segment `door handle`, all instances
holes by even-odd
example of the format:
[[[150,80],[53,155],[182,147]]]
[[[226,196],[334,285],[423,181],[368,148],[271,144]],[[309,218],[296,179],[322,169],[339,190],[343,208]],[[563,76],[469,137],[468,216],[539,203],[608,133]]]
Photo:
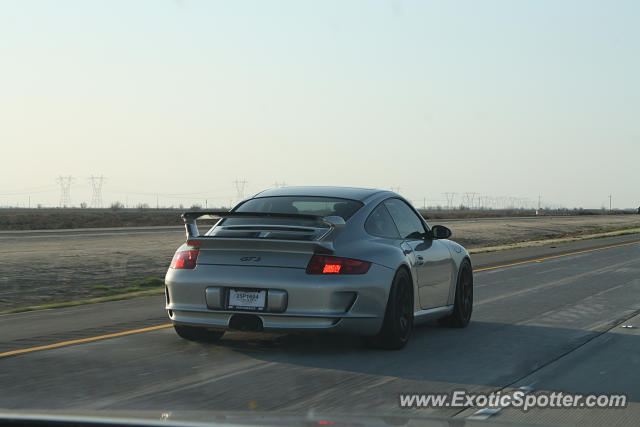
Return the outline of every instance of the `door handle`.
[[[417,264],[419,265],[423,265],[424,263],[424,257],[420,255],[418,255],[416,256]]]

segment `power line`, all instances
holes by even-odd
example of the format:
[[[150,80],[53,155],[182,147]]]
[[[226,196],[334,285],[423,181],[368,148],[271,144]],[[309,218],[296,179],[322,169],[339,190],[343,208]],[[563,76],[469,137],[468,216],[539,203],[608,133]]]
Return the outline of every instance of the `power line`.
[[[48,186],[43,186],[26,188],[18,190],[0,191],[0,196],[25,195],[29,195],[39,193],[50,193],[56,191],[59,187],[56,185],[46,185]]]

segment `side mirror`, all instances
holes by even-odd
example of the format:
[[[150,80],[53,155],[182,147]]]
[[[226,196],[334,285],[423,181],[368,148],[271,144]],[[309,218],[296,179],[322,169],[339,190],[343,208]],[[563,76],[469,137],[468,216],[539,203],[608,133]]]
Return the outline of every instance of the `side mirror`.
[[[435,239],[448,239],[452,234],[451,230],[448,228],[444,226],[438,225],[434,225],[431,229],[431,236]]]

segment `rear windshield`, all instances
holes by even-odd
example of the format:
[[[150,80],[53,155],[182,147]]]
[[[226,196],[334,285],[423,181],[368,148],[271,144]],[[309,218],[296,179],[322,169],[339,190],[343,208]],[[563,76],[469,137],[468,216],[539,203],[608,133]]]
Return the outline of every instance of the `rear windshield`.
[[[235,211],[240,212],[247,212],[299,214],[315,215],[324,217],[329,216],[340,216],[346,221],[359,209],[363,206],[363,203],[354,200],[324,197],[298,196],[278,196],[276,197],[267,197],[250,199],[238,207]]]
[[[346,221],[359,209],[363,206],[362,202],[348,199],[306,196],[275,196],[249,199],[235,209],[236,212],[302,214],[324,217],[331,216],[340,216]],[[223,227],[214,227],[206,234],[222,237],[255,237],[252,233],[248,232],[242,235],[235,232],[231,235],[224,230],[224,226],[259,225],[273,225],[302,226],[327,229],[328,225],[322,222],[311,219],[297,218],[226,218],[217,225]],[[305,239],[313,238],[316,232],[309,236],[300,235],[297,239]],[[291,239],[295,237],[287,236]]]

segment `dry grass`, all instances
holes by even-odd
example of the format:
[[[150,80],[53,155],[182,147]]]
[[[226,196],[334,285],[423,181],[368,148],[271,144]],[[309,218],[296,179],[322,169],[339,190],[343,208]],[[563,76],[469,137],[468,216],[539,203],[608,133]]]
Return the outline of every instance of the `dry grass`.
[[[39,310],[68,307],[80,305],[120,300],[143,296],[159,295],[164,292],[164,280],[157,277],[148,277],[148,278],[137,280],[130,282],[130,286],[123,287],[108,285],[101,285],[85,286],[93,296],[89,298],[72,299],[64,301],[59,301],[43,304],[16,307],[0,311],[0,314],[20,313],[21,312]]]
[[[120,209],[116,210],[106,209],[0,209],[0,230],[34,230],[57,229],[92,228],[150,226],[179,226],[183,224],[179,214],[185,210],[149,209]]]
[[[32,306],[27,306],[10,309],[4,311],[0,311],[0,315],[5,314],[19,313],[23,312],[49,309],[69,307],[88,304],[92,304],[105,302],[122,300],[145,296],[160,295],[164,293],[164,289],[160,288],[150,289],[142,291],[129,292],[108,296],[68,301]]]
[[[531,247],[536,247],[559,243],[564,243],[581,240],[599,239],[602,238],[627,235],[636,234],[640,234],[640,228],[628,228],[626,227],[616,231],[611,231],[593,234],[582,235],[577,235],[573,237],[555,238],[539,240],[533,240],[501,245],[482,247],[469,249],[469,253],[473,254],[499,251],[513,249]]]
[[[607,215],[626,215],[638,213],[633,210],[615,210],[611,211],[599,209],[584,209],[580,208],[572,209],[542,209],[537,216],[535,209],[477,209],[459,208],[454,210],[440,209],[419,209],[420,213],[427,219],[471,219],[484,218],[525,217],[548,216],[584,216]]]

